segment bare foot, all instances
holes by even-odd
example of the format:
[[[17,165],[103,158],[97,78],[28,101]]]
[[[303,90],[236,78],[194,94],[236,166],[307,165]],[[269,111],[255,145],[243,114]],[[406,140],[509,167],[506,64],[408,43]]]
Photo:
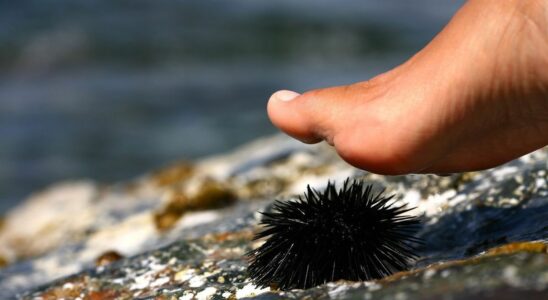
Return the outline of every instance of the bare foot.
[[[394,69],[371,80],[350,85],[310,91],[301,95],[286,90],[274,93],[268,103],[268,113],[273,123],[288,134],[307,143],[313,143],[325,140],[335,147],[341,157],[354,166],[382,174],[427,173],[447,173],[483,169],[496,166],[548,145],[548,0],[472,0],[465,4],[441,33],[427,46],[408,61]]]

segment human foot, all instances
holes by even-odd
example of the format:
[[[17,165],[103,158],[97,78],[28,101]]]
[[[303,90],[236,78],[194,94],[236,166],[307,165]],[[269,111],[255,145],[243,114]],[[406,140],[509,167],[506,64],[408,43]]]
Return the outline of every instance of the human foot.
[[[325,140],[335,147],[341,157],[354,166],[381,174],[426,173],[446,173],[484,169],[504,163],[548,144],[548,2],[544,0],[472,0],[465,4],[446,27],[431,43],[405,63],[386,73],[365,82],[311,91],[301,95],[286,90],[274,93],[268,102],[268,114],[273,123],[288,134],[307,143],[313,143]]]

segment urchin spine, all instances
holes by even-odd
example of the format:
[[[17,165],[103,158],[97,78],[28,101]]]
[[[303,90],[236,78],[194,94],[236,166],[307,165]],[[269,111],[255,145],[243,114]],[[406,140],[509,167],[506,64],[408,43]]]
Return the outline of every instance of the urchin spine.
[[[411,261],[417,258],[416,247],[421,244],[421,240],[413,236],[420,224],[419,218],[404,214],[412,209],[404,205],[396,205],[392,202],[393,196],[385,196],[383,191],[373,194],[372,185],[365,185],[360,181],[350,182],[348,178],[338,192],[334,183],[328,182],[326,189],[321,192],[308,187],[306,193],[295,201],[274,201],[272,212],[264,212],[261,224],[265,228],[255,236],[255,240],[267,238],[264,244],[248,253],[250,264],[248,269],[250,277],[259,286],[276,286],[283,290],[295,288],[306,288],[341,279],[359,281],[382,278],[398,271],[407,270]]]

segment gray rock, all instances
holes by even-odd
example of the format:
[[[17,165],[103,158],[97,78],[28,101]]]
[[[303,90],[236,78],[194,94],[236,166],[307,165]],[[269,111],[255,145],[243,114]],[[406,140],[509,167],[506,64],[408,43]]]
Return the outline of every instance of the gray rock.
[[[330,148],[324,145],[306,146],[280,135],[255,142],[232,153],[162,170],[128,182],[103,187],[91,182],[62,183],[31,197],[21,206],[6,216],[0,235],[0,255],[11,263],[0,271],[0,299],[16,296],[20,298],[143,299],[218,299],[255,297],[259,299],[299,298],[303,299],[481,299],[546,298],[548,291],[548,255],[546,249],[548,238],[548,150],[543,149],[491,170],[440,177],[432,175],[417,175],[386,177],[359,171],[342,162]],[[259,220],[258,211],[267,209],[274,199],[288,199],[303,192],[307,184],[320,189],[330,180],[340,182],[347,177],[360,178],[399,195],[399,199],[417,207],[413,212],[425,220],[418,235],[426,241],[412,270],[395,274],[381,280],[365,282],[334,282],[310,289],[285,292],[255,287],[246,276],[245,253],[258,245],[252,238]],[[95,266],[101,254],[115,261],[107,265]]]

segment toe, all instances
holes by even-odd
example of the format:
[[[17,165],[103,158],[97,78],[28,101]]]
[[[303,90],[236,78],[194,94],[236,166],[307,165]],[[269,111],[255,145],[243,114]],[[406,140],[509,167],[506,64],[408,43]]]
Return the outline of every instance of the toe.
[[[353,113],[358,103],[363,103],[363,98],[367,98],[372,93],[368,93],[364,83],[350,85],[334,87],[314,90],[307,92],[302,95],[291,91],[284,90],[274,93],[271,97],[268,104],[268,114],[273,124],[288,134],[306,143],[314,143],[324,140],[333,145],[333,139],[337,132],[354,123],[349,118],[360,117]]]
[[[274,125],[289,135],[306,143],[313,143],[318,142],[322,139],[313,131],[313,125],[307,117],[308,114],[306,106],[302,105],[302,98],[300,94],[289,90],[281,90],[273,94],[268,101],[267,111],[270,119]]]

